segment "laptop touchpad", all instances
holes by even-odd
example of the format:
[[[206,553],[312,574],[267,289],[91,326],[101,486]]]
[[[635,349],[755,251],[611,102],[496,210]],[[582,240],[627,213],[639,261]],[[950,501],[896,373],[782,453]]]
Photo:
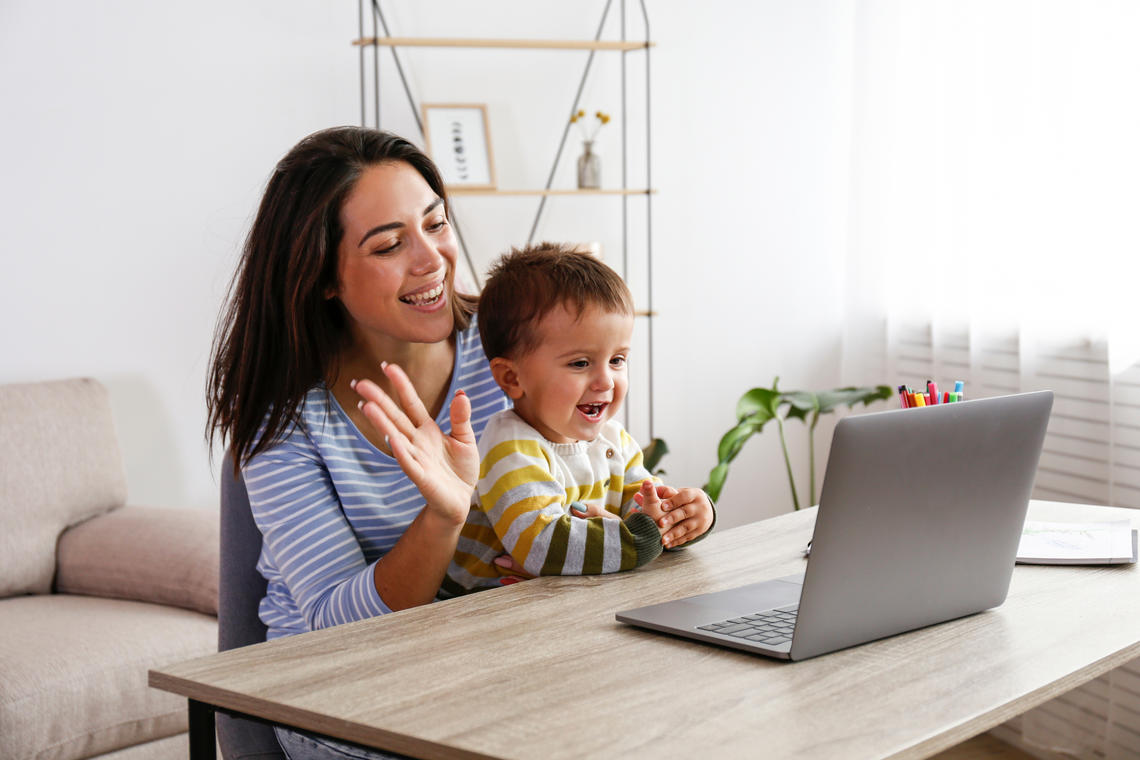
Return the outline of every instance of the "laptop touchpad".
[[[726,610],[726,614],[746,614],[797,603],[801,593],[803,574],[751,584],[722,591],[690,597],[683,601],[688,605],[694,605],[708,609]]]

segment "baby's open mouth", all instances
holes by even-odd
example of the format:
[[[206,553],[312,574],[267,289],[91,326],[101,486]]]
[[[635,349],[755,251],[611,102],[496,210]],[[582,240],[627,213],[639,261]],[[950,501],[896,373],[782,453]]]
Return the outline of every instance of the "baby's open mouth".
[[[605,401],[600,403],[584,404],[577,405],[577,408],[584,416],[593,421],[601,418],[604,411],[609,404]]]
[[[400,297],[400,301],[413,305],[429,305],[438,301],[443,292],[444,285],[441,281],[439,285],[429,290],[414,294]]]

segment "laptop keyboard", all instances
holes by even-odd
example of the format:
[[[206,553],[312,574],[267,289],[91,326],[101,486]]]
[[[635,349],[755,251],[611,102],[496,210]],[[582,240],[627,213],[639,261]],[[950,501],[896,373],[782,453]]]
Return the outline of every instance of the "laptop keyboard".
[[[791,640],[799,604],[733,618],[700,626],[698,629],[769,645],[778,645]]]

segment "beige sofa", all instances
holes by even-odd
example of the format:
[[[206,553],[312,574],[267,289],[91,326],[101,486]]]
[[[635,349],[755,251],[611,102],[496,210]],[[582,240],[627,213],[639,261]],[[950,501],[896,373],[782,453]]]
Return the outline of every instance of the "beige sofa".
[[[187,757],[186,700],[147,687],[147,669],[217,651],[218,514],[213,510],[126,506],[126,483],[106,389],[90,378],[64,381],[0,386],[0,759],[47,758],[62,760],[95,757],[129,760]]]

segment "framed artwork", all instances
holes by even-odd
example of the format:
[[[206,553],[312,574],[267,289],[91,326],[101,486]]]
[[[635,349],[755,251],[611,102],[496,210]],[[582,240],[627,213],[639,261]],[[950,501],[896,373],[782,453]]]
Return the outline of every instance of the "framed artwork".
[[[444,182],[449,188],[464,189],[495,189],[495,181],[486,112],[486,106],[479,104],[423,104],[422,109],[427,152],[439,168]]]

